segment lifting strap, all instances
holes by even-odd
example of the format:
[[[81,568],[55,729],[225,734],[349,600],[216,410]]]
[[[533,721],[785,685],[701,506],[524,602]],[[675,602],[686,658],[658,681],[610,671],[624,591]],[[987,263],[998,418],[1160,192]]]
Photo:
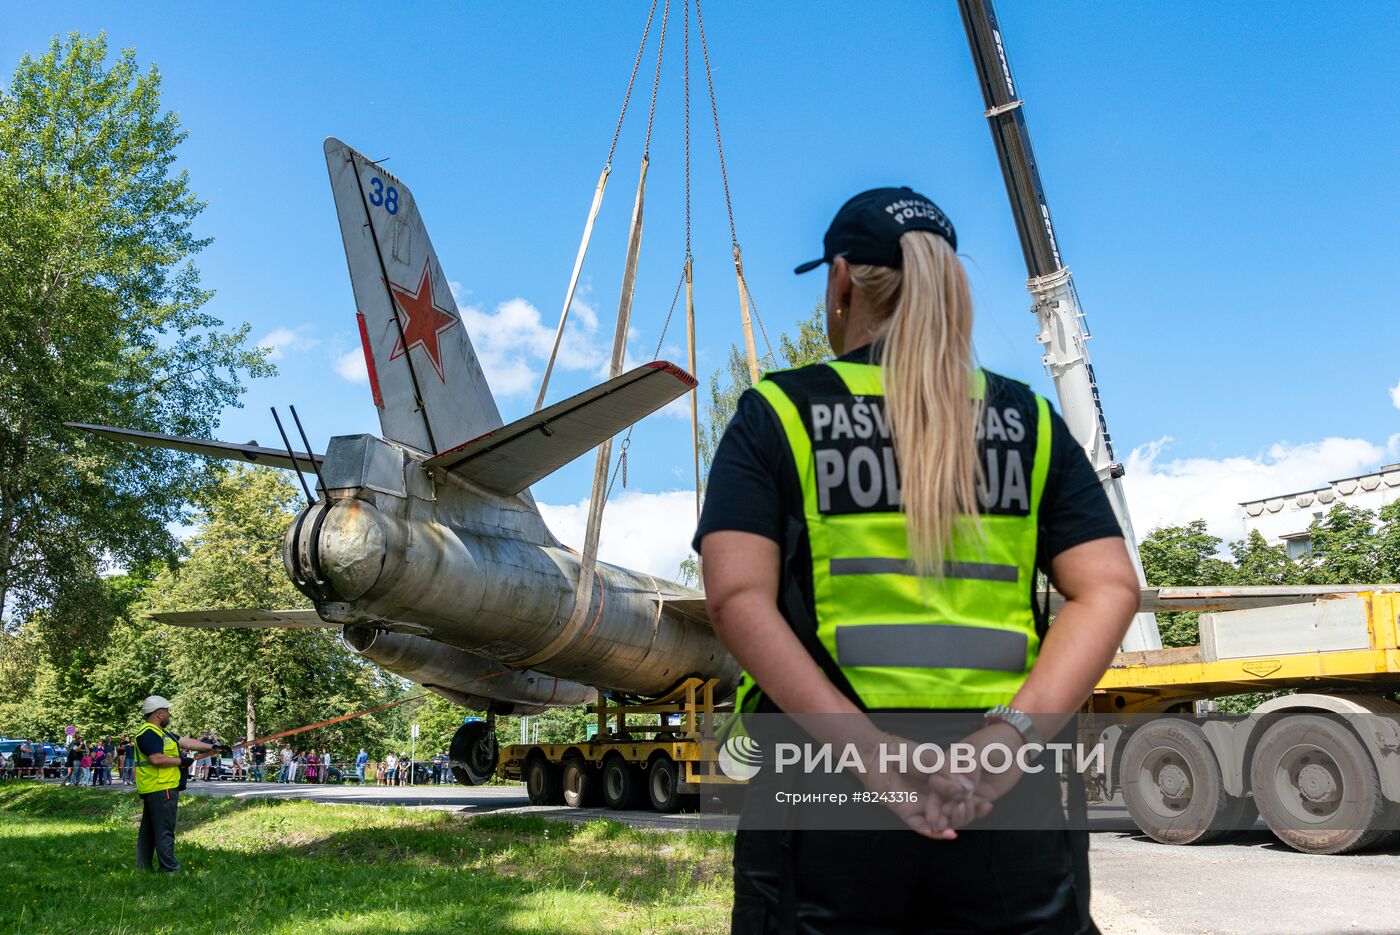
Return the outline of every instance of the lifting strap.
[[[230,749],[238,750],[250,747],[255,744],[264,743],[316,729],[392,708],[405,703],[427,697],[425,692],[391,702],[295,728],[251,739],[231,745]],[[210,751],[191,758],[196,761],[215,756],[217,751]]]
[[[534,411],[541,409],[547,392],[553,367],[556,360],[583,263],[590,243],[595,221],[601,206],[607,181],[611,171],[611,164],[607,163],[601,171],[569,281],[551,352],[549,357],[535,404]]]
[[[695,374],[697,363],[695,321],[693,291],[692,258],[687,257],[685,267],[686,318],[688,366],[691,373]],[[697,523],[699,519],[701,504],[701,480],[700,469],[698,415],[698,384],[690,391],[690,405],[695,484],[695,498]]]
[[[704,61],[722,181],[725,195],[741,309],[741,316],[748,369],[752,383],[757,384],[760,372],[752,327],[752,318],[757,318],[757,308],[753,306],[743,269],[740,246],[738,241],[724,155],[706,35],[704,29],[700,0],[695,0],[695,7]],[[759,320],[769,359],[776,360],[761,321]]]
[[[515,668],[529,668],[548,660],[573,643],[582,632],[588,620],[592,602],[596,573],[596,561],[611,458],[612,442],[611,436],[598,447],[584,545],[580,560],[579,575],[572,612],[562,628],[541,650],[529,657],[514,663]],[[611,379],[622,373],[635,289],[635,282],[642,235],[646,181],[649,165],[649,146],[652,133],[671,0],[665,1],[646,138],[631,221],[609,372]]]
[[[605,164],[600,173],[566,292],[552,347],[534,407],[534,412],[542,408],[558,353],[581,271],[590,243],[595,221],[601,206],[607,182],[612,169],[612,161],[626,114],[655,13],[657,0],[652,0],[643,35],[629,80],[619,116]],[[655,96],[654,92],[653,97],[653,113]]]

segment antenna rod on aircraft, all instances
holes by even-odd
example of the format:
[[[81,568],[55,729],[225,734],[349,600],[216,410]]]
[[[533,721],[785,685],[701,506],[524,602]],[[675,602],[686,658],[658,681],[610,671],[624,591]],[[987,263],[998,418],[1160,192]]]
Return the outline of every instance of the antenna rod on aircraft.
[[[297,476],[307,498],[309,504],[314,504],[315,500],[307,484],[279,415],[275,407],[269,407]],[[310,452],[309,445],[306,450]]]
[[[1021,99],[1017,95],[1001,33],[990,0],[959,0],[959,6],[986,107],[985,113],[1004,177],[1029,276],[1027,281],[1039,327],[1038,340],[1044,347],[1043,362],[1053,381],[1065,421],[1089,457],[1124,532],[1140,582],[1146,583],[1122,483],[1123,467],[1115,458],[1086,341],[1090,336],[1069,269],[1063,263],[1037,167]],[[1138,614],[1122,645],[1128,651],[1162,648],[1154,615]]]
[[[308,453],[312,450],[306,433],[293,403],[289,407],[290,411],[306,450]],[[317,479],[321,492],[326,493],[327,488],[318,463],[313,460],[311,465]]]

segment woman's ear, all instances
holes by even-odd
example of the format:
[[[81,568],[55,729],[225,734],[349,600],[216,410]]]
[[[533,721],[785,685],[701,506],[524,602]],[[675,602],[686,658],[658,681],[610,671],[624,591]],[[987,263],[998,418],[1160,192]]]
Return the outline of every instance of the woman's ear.
[[[852,287],[850,268],[844,257],[838,256],[832,260],[829,278],[828,293],[833,300],[836,308],[844,310],[849,310]]]

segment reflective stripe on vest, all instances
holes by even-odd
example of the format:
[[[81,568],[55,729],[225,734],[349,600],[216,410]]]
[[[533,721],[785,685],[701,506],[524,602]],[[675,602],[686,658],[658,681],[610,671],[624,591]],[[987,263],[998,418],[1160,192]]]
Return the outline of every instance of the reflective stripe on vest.
[[[143,794],[177,788],[180,782],[180,770],[178,766],[155,766],[150,764],[145,753],[140,750],[139,739],[145,733],[154,732],[160,735],[163,741],[163,755],[179,758],[179,745],[171,735],[147,720],[135,735],[135,782],[137,794]]]
[[[1003,436],[1011,426],[1027,444],[1032,463],[1024,464],[1020,451],[984,443],[985,481],[978,493],[986,510],[976,518],[976,535],[956,531],[938,581],[914,576],[908,548],[906,522],[899,505],[897,470],[884,419],[881,367],[837,361],[828,364],[850,395],[811,397],[808,423],[779,383],[766,378],[754,387],[774,409],[783,427],[801,485],[810,550],[818,637],[868,708],[984,708],[1011,701],[1035,661],[1039,647],[1031,598],[1035,570],[1039,507],[1048,471],[1051,438],[1048,402],[1033,393],[1035,416],[1017,411],[1002,425],[1009,408],[993,415]],[[755,703],[752,680],[745,676],[737,706],[742,712]],[[986,374],[979,370],[971,394],[978,399],[985,395]],[[1028,418],[1035,418],[1033,439],[1025,440]]]

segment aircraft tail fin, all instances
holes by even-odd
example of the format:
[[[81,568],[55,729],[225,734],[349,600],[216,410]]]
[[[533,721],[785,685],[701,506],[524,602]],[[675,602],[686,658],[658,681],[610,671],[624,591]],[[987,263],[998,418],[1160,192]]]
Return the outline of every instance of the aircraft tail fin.
[[[404,183],[337,138],[325,140],[325,153],[350,274],[367,376],[385,437],[433,456],[501,426],[500,415],[413,196]]]

